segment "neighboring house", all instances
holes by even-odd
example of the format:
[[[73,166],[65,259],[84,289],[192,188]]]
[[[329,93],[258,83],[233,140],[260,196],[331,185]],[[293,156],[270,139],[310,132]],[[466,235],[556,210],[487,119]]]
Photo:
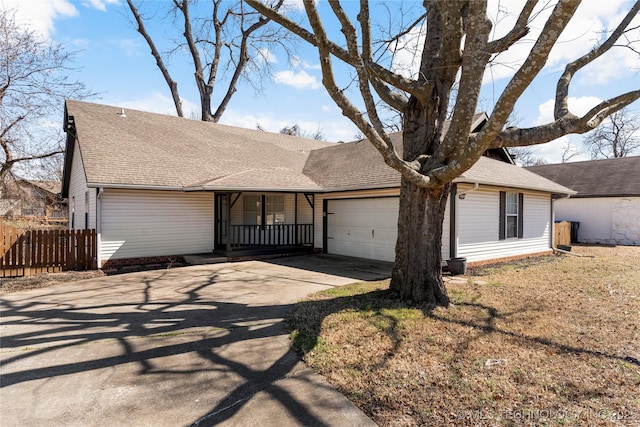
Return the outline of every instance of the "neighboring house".
[[[381,156],[368,141],[337,144],[300,138],[76,101],[66,101],[65,119],[67,142],[62,194],[69,199],[71,228],[97,228],[99,265],[106,267],[140,258],[147,259],[216,251],[232,259],[250,255],[301,250],[334,253],[393,262],[397,226],[400,174],[384,164]],[[552,198],[574,194],[571,190],[514,165],[506,150],[494,150],[455,181],[447,210],[443,239],[443,258],[462,257],[477,261],[549,252],[552,245]],[[476,127],[482,126],[487,116],[476,115]],[[400,135],[395,134],[396,147],[401,148]]]
[[[555,204],[556,220],[563,221],[579,222],[577,237],[579,243],[594,243],[624,245],[640,245],[640,157],[625,157],[623,158],[607,159],[528,167],[529,170],[575,190],[577,194],[566,200],[558,200]]]
[[[67,211],[66,202],[60,198],[59,194],[61,189],[61,182],[49,181],[28,180],[17,177],[12,174],[8,174],[0,185],[0,217],[11,219],[24,219],[44,221],[62,222],[66,221],[67,215]]]

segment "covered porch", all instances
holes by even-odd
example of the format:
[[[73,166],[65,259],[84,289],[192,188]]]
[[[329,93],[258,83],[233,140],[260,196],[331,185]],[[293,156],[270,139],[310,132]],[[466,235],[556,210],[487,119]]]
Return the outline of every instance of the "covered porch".
[[[313,253],[314,241],[314,226],[313,211],[315,199],[313,193],[255,192],[230,192],[215,192],[215,240],[214,253],[231,258],[276,254]]]

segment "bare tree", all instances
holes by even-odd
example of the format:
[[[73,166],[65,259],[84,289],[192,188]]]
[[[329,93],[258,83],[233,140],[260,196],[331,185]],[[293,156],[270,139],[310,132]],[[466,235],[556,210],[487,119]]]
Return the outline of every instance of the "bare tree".
[[[582,151],[581,151],[574,146],[571,142],[567,140],[563,144],[562,149],[563,151],[561,157],[561,163],[565,163],[577,156],[582,154]]]
[[[503,37],[491,39],[493,25],[487,14],[487,1],[451,1],[425,0],[423,13],[418,22],[424,27],[418,74],[411,78],[396,73],[385,57],[374,59],[373,35],[368,1],[361,0],[357,17],[351,18],[337,0],[328,3],[341,27],[342,40],[331,40],[313,0],[303,0],[308,22],[305,28],[257,0],[245,0],[254,8],[316,47],[322,68],[323,84],[333,100],[379,151],[387,164],[402,174],[395,263],[390,286],[403,298],[447,306],[449,300],[441,275],[441,242],[443,218],[452,180],[470,168],[487,149],[542,144],[569,133],[585,133],[596,127],[603,119],[640,98],[640,89],[628,92],[602,102],[582,116],[573,115],[568,108],[569,87],[575,73],[608,51],[628,32],[630,23],[640,9],[640,2],[634,4],[616,29],[588,53],[567,64],[558,81],[556,90],[554,121],[530,128],[504,127],[517,101],[544,66],[561,33],[575,14],[579,1],[561,0],[556,4],[523,64],[518,67],[497,100],[487,123],[478,133],[470,134],[472,119],[476,110],[484,72],[493,59],[530,33],[528,25],[537,1],[527,1],[513,26]],[[381,121],[376,102],[378,97],[403,114],[403,156],[399,156]],[[361,111],[336,82],[333,64],[335,58],[352,67],[358,78],[359,101],[365,105],[365,112]],[[450,125],[446,131],[442,128],[449,111],[450,99],[453,104]],[[449,97],[459,72],[460,76],[456,99]],[[398,89],[406,96],[398,96]]]
[[[509,149],[510,154],[516,159],[521,166],[525,167],[537,165],[543,165],[548,163],[544,157],[538,155],[530,145],[526,147],[513,147]]]
[[[586,149],[590,151],[592,159],[601,157],[610,158],[626,157],[631,154],[640,151],[640,115],[627,109],[623,109],[616,112],[605,119],[603,125],[597,128],[585,136],[583,143]]]
[[[171,52],[160,52],[145,24],[146,20],[133,0],[126,0],[137,26],[137,30],[147,42],[157,66],[169,88],[178,116],[184,117],[183,106],[178,87],[178,83],[172,76],[167,65],[167,57],[185,51],[193,67],[194,80],[200,96],[200,120],[218,122],[224,113],[237,89],[241,78],[258,90],[262,76],[270,74],[271,50],[279,47],[289,56],[291,44],[290,34],[277,25],[269,25],[270,19],[265,17],[246,7],[244,1],[210,0],[210,10],[203,10],[205,2],[196,3],[191,0],[175,0],[165,3],[169,6],[168,15],[174,17],[172,24],[179,33]],[[275,12],[283,7],[284,0],[275,0],[266,6]],[[158,8],[163,8],[163,3],[154,3],[154,16],[158,15]],[[214,91],[221,94],[215,101]]]
[[[0,15],[0,141],[2,149],[0,180],[4,180],[5,176],[17,165],[28,165],[32,175],[39,175],[33,170],[42,170],[53,164],[51,172],[55,177],[61,162],[53,157],[63,154],[63,140],[59,126],[55,126],[55,131],[44,123],[51,117],[60,117],[64,98],[83,98],[90,95],[83,84],[69,79],[69,75],[72,70],[69,66],[73,59],[73,53],[66,52],[60,45],[51,43],[36,33],[15,23],[15,11],[2,9]]]
[[[296,136],[304,138],[312,139],[321,141],[326,139],[325,133],[320,126],[314,131],[310,131],[302,129],[298,124],[295,124],[291,126],[286,126],[280,129],[279,133],[282,134]]]

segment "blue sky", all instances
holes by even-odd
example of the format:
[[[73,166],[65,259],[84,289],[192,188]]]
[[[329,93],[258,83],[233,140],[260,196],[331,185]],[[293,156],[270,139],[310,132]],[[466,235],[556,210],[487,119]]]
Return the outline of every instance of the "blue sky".
[[[58,0],[0,0],[3,6],[18,9],[18,18],[48,38],[77,53],[74,66],[78,68],[73,77],[83,82],[99,95],[90,101],[101,103],[175,115],[168,90],[144,40],[135,30],[125,0],[94,0],[80,1]],[[297,123],[310,132],[322,127],[329,141],[351,141],[358,131],[339,111],[322,87],[318,61],[314,50],[300,43],[298,60],[292,64],[274,51],[271,64],[276,72],[274,79],[265,83],[263,91],[257,95],[250,87],[242,86],[234,96],[221,122],[232,125],[253,128],[259,125],[268,131],[277,131],[284,126]],[[518,126],[525,127],[551,121],[555,83],[566,62],[587,51],[600,36],[599,32],[612,27],[621,19],[628,1],[622,0],[585,0],[580,7],[573,24],[563,33],[562,41],[553,51],[547,66],[516,107],[519,119]],[[577,114],[584,112],[600,100],[637,88],[640,84],[640,59],[627,49],[617,49],[575,77],[572,87],[570,105]],[[495,100],[513,72],[507,65],[516,63],[524,57],[532,44],[520,43],[500,57],[497,65],[486,74],[480,109],[490,111]],[[190,65],[175,55],[168,66],[178,82],[186,110],[197,110],[198,95],[194,85]],[[579,148],[581,137],[574,136],[537,147],[538,154],[553,163],[560,162],[562,146],[568,142]],[[496,27],[496,38],[509,27],[515,15],[493,13],[492,17],[499,23]],[[550,10],[541,10],[537,21],[531,24],[533,35],[540,27]],[[167,33],[166,25],[150,25],[149,30],[156,34]],[[519,0],[512,0],[507,3],[517,15]],[[493,0],[492,10],[504,9],[505,5]],[[411,72],[411,57],[406,57],[407,74]],[[328,33],[337,35],[336,27],[331,26]],[[571,160],[588,159],[586,153]],[[637,31],[631,36],[636,40],[640,39]],[[637,102],[632,109],[640,110]]]

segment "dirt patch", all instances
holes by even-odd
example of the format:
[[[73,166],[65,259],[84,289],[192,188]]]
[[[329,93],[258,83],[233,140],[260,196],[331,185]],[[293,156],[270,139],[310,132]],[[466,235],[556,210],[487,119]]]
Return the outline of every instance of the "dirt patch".
[[[292,338],[307,362],[382,426],[411,425],[439,426],[444,425],[504,426],[521,425],[640,425],[640,247],[575,246],[572,251],[586,257],[564,255],[471,269],[468,276],[458,276],[446,285],[453,303],[448,309],[412,306],[397,300],[388,291],[388,281],[365,283],[317,294],[297,307],[290,320],[293,329]]]
[[[43,273],[25,277],[11,278],[0,278],[0,295],[15,292],[52,286],[62,283],[100,277],[104,275],[103,271],[97,270],[80,272],[74,271],[55,273]]]

